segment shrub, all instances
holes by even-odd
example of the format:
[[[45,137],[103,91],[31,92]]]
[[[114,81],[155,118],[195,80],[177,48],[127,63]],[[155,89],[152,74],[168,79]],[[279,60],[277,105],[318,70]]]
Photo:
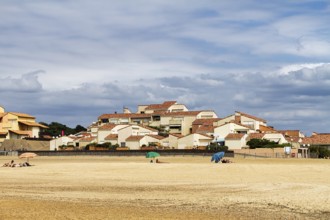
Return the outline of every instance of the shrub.
[[[252,139],[248,141],[247,144],[248,145],[250,149],[263,148],[273,148],[284,147],[289,145],[291,144],[279,144],[273,141],[272,141],[265,139]]]

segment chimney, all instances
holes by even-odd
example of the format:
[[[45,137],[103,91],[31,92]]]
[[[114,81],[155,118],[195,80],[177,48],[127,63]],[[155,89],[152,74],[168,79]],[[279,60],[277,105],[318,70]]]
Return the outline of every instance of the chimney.
[[[241,123],[241,114],[238,112],[236,112],[235,115],[235,122],[237,123]]]

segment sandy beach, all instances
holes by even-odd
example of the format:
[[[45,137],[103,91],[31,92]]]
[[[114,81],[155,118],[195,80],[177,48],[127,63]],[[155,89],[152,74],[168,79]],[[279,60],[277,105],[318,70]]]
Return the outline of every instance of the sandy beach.
[[[111,157],[82,156],[78,157],[37,157],[30,160],[32,167],[0,167],[1,196],[0,201],[0,219],[101,219],[278,219],[330,219],[330,160],[302,159],[249,159],[229,158],[235,163],[223,164],[210,163],[210,157],[160,157],[160,161],[168,162],[156,164],[143,157]],[[26,160],[2,156],[0,160],[1,165],[13,159],[17,162],[22,162]]]

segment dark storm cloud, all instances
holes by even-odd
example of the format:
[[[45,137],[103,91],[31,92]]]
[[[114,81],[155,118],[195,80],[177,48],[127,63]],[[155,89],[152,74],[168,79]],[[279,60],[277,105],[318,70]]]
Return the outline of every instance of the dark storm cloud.
[[[36,116],[38,120],[46,122],[59,121],[74,126],[78,124],[89,125],[102,114],[107,113],[122,112],[123,107],[128,107],[132,112],[136,112],[138,105],[145,104],[160,103],[167,100],[175,100],[185,105],[192,110],[215,110],[219,117],[224,117],[237,111],[241,111],[261,117],[267,120],[269,125],[272,125],[279,129],[300,129],[307,132],[316,130],[327,131],[329,122],[327,116],[330,105],[330,71],[329,64],[324,64],[314,68],[303,68],[285,73],[220,73],[202,74],[190,77],[169,77],[142,79],[129,83],[114,81],[109,81],[102,84],[90,83],[85,83],[74,88],[63,90],[42,90],[42,86],[38,79],[39,72],[28,73],[19,78],[5,79],[11,84],[2,87],[2,105],[12,111],[22,111]],[[16,104],[8,105],[11,101]]]

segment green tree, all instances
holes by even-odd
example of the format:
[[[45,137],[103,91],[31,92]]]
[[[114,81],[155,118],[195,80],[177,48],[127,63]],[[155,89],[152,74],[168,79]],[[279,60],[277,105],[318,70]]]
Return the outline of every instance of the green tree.
[[[80,125],[77,125],[74,130],[75,130],[76,133],[78,133],[82,131],[86,131],[87,129],[84,127]]]
[[[47,129],[44,129],[44,134],[46,134],[52,136],[57,136],[62,135],[63,132],[66,135],[75,134],[81,131],[87,131],[85,130],[87,129],[80,125],[77,125],[74,129],[67,126],[58,122],[52,122],[49,124],[48,124],[44,122],[40,122],[40,124],[42,124],[48,127]]]

